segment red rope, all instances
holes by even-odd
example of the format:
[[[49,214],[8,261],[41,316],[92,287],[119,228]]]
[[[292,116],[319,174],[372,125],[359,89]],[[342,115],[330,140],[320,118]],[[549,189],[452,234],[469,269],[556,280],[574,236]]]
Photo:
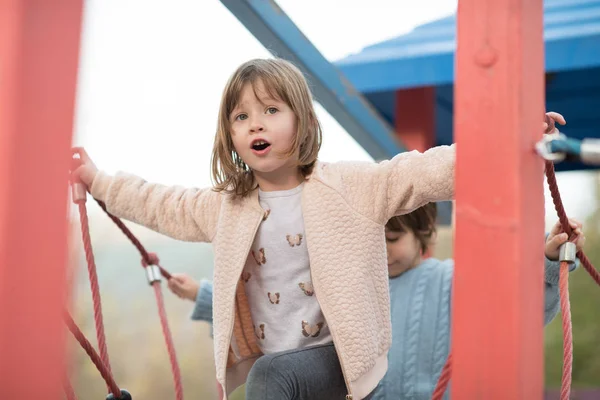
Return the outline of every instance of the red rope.
[[[159,280],[152,283],[155,293],[163,334],[169,356],[174,382],[177,400],[183,400],[183,394],[182,379],[176,356],[175,348],[169,327],[161,289]],[[158,257],[153,253],[149,253],[140,242],[120,219],[109,213],[104,203],[100,201],[96,200],[100,207],[119,228],[138,250],[142,257],[142,265],[145,269],[152,264],[158,267],[163,277],[167,280],[171,278],[171,274],[160,265]]]
[[[67,400],[77,400],[74,390],[68,379],[69,378],[65,376],[63,379],[63,389],[65,393]]]
[[[433,393],[432,400],[441,400],[443,397],[446,390],[451,377],[452,363],[452,353],[450,352],[448,356],[447,360],[443,368],[437,384]]]
[[[563,230],[571,237],[572,235],[572,230],[562,202],[555,175],[554,166],[552,162],[546,161],[546,175],[553,202]],[[590,261],[582,251],[578,251],[577,256],[586,270],[598,285],[600,285],[600,272],[594,268]]]
[[[97,334],[101,357],[97,355],[87,340],[68,315],[67,322],[69,327],[105,379],[110,392],[119,398],[121,393],[113,379],[110,367],[104,331],[100,294],[95,262],[89,232],[89,222],[87,216],[87,210],[85,206],[85,196],[76,200],[79,207],[82,234],[94,303],[94,314]],[[152,283],[155,292],[163,333],[167,347],[174,381],[177,400],[183,400],[183,391],[181,375],[176,356],[175,348],[169,327],[159,280]],[[141,243],[125,225],[122,221],[108,212],[104,203],[96,200],[102,209],[134,245],[142,255],[142,265],[146,268],[150,265],[155,265],[159,268],[161,275],[167,279],[171,279],[171,274],[159,265],[158,257],[152,253],[148,253]]]
[[[80,217],[81,231],[86,258],[92,294],[94,313],[94,317],[97,337],[100,355],[103,363],[106,367],[109,373],[111,373],[111,369],[107,347],[104,329],[101,299],[95,261],[88,226],[89,226],[86,208],[85,201],[77,201]]]
[[[172,336],[168,325],[166,312],[160,284],[160,281],[156,281],[151,285],[153,286],[157,302],[162,328],[166,343],[170,360],[173,375],[175,383],[176,396],[177,400],[183,400],[183,391],[181,375],[177,360]]]
[[[560,304],[562,320],[563,336],[563,363],[560,400],[569,400],[570,398],[572,375],[573,353],[572,330],[572,324],[570,308],[570,303],[568,287],[569,269],[569,263],[565,262],[561,262],[559,280]]]
[[[563,336],[563,367],[561,385],[561,396],[560,400],[569,400],[571,391],[573,356],[572,329],[568,284],[569,264],[563,261],[560,268],[559,283],[560,304],[562,320]],[[562,229],[569,236],[570,240],[574,240],[573,233],[568,217],[564,208],[558,187],[555,174],[554,164],[547,160],[545,163],[546,168],[545,171],[547,180],[553,201]],[[433,394],[432,400],[438,400],[442,399],[451,378],[452,363],[452,354],[450,351],[448,358],[440,376]],[[577,256],[583,266],[598,285],[600,285],[600,272],[594,268],[590,261],[582,251],[578,251]]]
[[[561,263],[561,269],[559,279],[559,288],[561,300],[561,310],[563,329],[563,366],[561,386],[561,400],[567,400],[570,398],[572,375],[573,352],[572,333],[572,327],[568,286],[568,263]],[[573,232],[564,208],[556,180],[554,166],[552,162],[546,160],[546,175],[553,202],[563,230],[569,236],[569,240],[574,240]],[[578,251],[577,256],[586,270],[598,285],[600,285],[600,273],[593,266],[589,260],[582,251]]]
[[[164,278],[168,280],[171,278],[171,274],[159,265],[156,261],[155,255],[147,252],[147,251],[141,243],[120,219],[114,216],[108,212],[106,206],[102,201],[96,200],[96,201],[101,208],[108,216],[119,228],[126,236],[138,250],[142,257],[142,261],[147,265],[156,265],[159,267],[161,274]]]
[[[88,355],[97,368],[109,388],[109,390],[117,399],[121,399],[121,392],[111,373],[102,361],[100,356],[96,352],[91,344],[75,323],[70,315],[65,310],[64,314],[64,318],[66,325]]]

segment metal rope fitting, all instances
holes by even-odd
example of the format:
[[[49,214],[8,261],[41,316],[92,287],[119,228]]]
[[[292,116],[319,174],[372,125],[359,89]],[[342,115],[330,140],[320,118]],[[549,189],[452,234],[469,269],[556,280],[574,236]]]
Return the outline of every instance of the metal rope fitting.
[[[151,285],[155,282],[160,282],[161,280],[161,273],[160,268],[156,265],[147,265],[149,266],[145,267],[146,273],[147,278],[150,285]]]
[[[553,132],[548,134],[544,134],[541,140],[536,143],[535,148],[538,154],[544,159],[548,161],[559,162],[563,161],[566,157],[566,154],[562,153],[555,153],[550,150],[549,143],[554,140],[561,139],[566,139],[566,136],[560,132],[556,127]]]
[[[580,157],[582,162],[586,164],[595,165],[600,165],[600,139],[584,139],[581,143],[581,152]]]
[[[130,393],[126,390],[125,389],[121,389],[121,392],[119,397],[118,398],[112,393],[109,394],[106,398],[106,400],[117,400],[115,399],[124,400],[132,400],[132,397]]]
[[[559,247],[559,262],[567,262],[570,264],[574,264],[576,261],[576,255],[577,251],[575,243],[571,242],[566,242]]]
[[[83,183],[77,182],[76,182],[71,185],[71,189],[72,199],[73,203],[78,204],[82,202],[86,202],[87,196],[87,192],[86,187]]]

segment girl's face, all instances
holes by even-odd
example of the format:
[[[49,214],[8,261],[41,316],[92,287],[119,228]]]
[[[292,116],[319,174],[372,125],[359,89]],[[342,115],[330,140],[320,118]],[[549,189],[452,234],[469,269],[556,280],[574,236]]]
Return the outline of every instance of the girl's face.
[[[251,84],[246,84],[242,91],[238,104],[229,116],[231,125],[232,137],[233,144],[237,153],[252,170],[260,186],[262,180],[279,181],[287,175],[298,176],[297,160],[298,156],[285,157],[282,155],[290,151],[297,129],[297,120],[296,116],[289,106],[283,101],[269,97],[262,83],[257,81],[254,89]]]
[[[392,231],[386,228],[385,234],[386,238],[388,269],[389,277],[395,277],[401,274],[407,270],[416,266],[421,262],[421,248],[420,243],[412,231],[407,229],[407,232]]]

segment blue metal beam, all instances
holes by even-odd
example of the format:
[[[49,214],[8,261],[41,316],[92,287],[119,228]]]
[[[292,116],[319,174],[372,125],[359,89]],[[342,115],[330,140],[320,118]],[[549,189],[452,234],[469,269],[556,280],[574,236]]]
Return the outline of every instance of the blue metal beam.
[[[233,15],[275,56],[289,60],[299,67],[307,77],[315,98],[362,147],[375,159],[387,159],[405,150],[391,127],[371,104],[354,87],[335,66],[328,61],[304,35],[279,6],[273,0],[220,0]]]
[[[372,52],[373,54],[357,54],[338,61],[334,63],[355,86],[361,93],[378,92],[425,86],[436,86],[454,83],[454,59],[456,44],[452,36],[443,42],[429,46],[427,51],[434,47],[434,51],[416,56],[406,54],[406,49],[402,47],[382,49]],[[600,24],[596,29],[595,35],[553,39],[546,40],[545,49],[545,64],[546,72],[559,72],[596,67],[600,65]]]

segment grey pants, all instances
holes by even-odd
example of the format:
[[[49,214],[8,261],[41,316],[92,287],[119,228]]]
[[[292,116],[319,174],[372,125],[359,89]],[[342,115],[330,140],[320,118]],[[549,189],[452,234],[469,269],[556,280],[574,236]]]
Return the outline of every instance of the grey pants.
[[[251,369],[246,382],[246,400],[344,400],[346,395],[347,391],[340,364],[333,344],[324,345],[292,350],[263,356],[258,359]]]

